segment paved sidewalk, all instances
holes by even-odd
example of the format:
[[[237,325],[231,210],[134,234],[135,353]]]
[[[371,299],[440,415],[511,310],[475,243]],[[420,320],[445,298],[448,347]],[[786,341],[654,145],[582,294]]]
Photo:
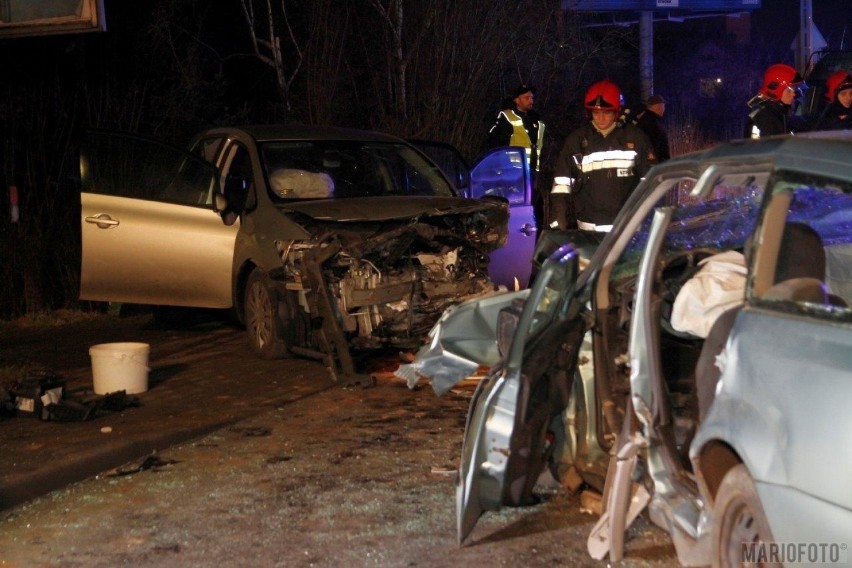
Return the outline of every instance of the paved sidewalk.
[[[439,398],[427,384],[411,391],[387,369],[374,369],[378,380],[375,388],[343,388],[333,384],[320,364],[309,360],[259,361],[249,354],[241,331],[222,325],[186,331],[167,331],[122,321],[115,329],[99,325],[61,339],[51,335],[9,338],[0,333],[0,363],[35,354],[77,387],[91,383],[87,346],[104,341],[144,341],[151,344],[151,390],[139,396],[142,406],[78,423],[41,422],[29,416],[0,421],[0,567],[109,567],[123,565],[174,568],[218,566],[352,567],[601,566],[587,555],[585,542],[596,518],[580,510],[578,496],[558,490],[533,507],[503,509],[483,516],[464,548],[456,542],[455,482],[468,406],[476,381],[467,381]],[[668,537],[642,517],[629,529],[625,566],[678,566]]]
[[[247,347],[243,330],[216,321],[186,330],[165,330],[152,324],[148,316],[107,321],[109,326],[91,328],[84,326],[70,333],[61,329],[36,331],[32,337],[18,335],[0,342],[0,360],[12,359],[30,346],[28,359],[41,358],[46,369],[66,379],[68,391],[92,391],[92,376],[87,347],[102,342],[139,341],[151,343],[149,390],[136,396],[141,405],[118,412],[99,411],[94,418],[83,422],[43,421],[21,412],[14,418],[0,419],[0,510],[22,503],[39,495],[217,429],[325,389],[336,388],[321,364],[303,359],[264,361],[253,358]],[[49,336],[62,333],[63,338]]]

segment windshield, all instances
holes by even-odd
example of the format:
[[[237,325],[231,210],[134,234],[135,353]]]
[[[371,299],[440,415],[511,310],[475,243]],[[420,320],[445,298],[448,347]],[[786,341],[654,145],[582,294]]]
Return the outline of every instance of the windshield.
[[[700,249],[725,250],[737,249],[742,250],[756,223],[765,188],[766,176],[737,176],[720,176],[711,195],[704,199],[691,197],[687,194],[694,184],[694,180],[682,180],[675,185],[658,205],[673,205],[677,208],[673,213],[671,224],[666,234],[664,250],[674,252]],[[653,208],[646,217],[616,265],[615,280],[636,275],[641,257],[646,247],[653,214]]]
[[[379,196],[456,196],[455,191],[438,168],[413,148],[405,144],[349,141],[298,141],[290,142],[276,141],[263,143],[260,148],[271,198],[277,202],[306,199],[349,198]]]

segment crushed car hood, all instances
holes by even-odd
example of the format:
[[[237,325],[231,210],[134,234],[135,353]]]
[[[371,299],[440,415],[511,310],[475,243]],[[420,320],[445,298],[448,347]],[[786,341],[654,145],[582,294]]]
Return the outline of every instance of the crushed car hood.
[[[348,222],[371,222],[396,220],[429,216],[441,216],[451,214],[467,214],[479,211],[496,210],[505,210],[502,222],[508,217],[508,208],[499,202],[488,200],[478,200],[456,197],[432,197],[386,196],[342,199],[301,201],[279,207],[284,212],[295,212],[319,221]]]

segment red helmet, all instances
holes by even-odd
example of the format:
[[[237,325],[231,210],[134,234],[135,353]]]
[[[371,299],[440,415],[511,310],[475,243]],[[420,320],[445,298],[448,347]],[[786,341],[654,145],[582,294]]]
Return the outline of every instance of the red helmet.
[[[619,111],[623,105],[623,99],[621,91],[616,84],[608,80],[602,80],[591,85],[586,94],[584,100],[585,108],[592,110],[610,110]]]
[[[779,100],[784,91],[788,88],[797,89],[805,87],[804,80],[794,68],[785,64],[774,64],[767,68],[764,74],[763,84],[760,90],[761,94],[769,98]]]
[[[826,79],[826,93],[825,97],[828,102],[833,102],[837,94],[841,91],[847,89],[852,88],[852,73],[844,70],[838,70]]]

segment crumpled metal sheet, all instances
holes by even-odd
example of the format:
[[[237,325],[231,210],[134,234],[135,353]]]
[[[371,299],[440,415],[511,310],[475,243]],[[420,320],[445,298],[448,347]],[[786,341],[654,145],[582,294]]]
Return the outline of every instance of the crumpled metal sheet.
[[[410,388],[414,388],[422,376],[429,379],[436,394],[440,396],[460,381],[475,373],[480,366],[491,367],[500,361],[496,340],[496,328],[498,315],[502,308],[509,305],[517,298],[525,298],[529,293],[529,289],[512,292],[500,292],[453,306],[447,309],[429,333],[430,342],[419,350],[413,363],[400,365],[394,375],[405,380]]]

